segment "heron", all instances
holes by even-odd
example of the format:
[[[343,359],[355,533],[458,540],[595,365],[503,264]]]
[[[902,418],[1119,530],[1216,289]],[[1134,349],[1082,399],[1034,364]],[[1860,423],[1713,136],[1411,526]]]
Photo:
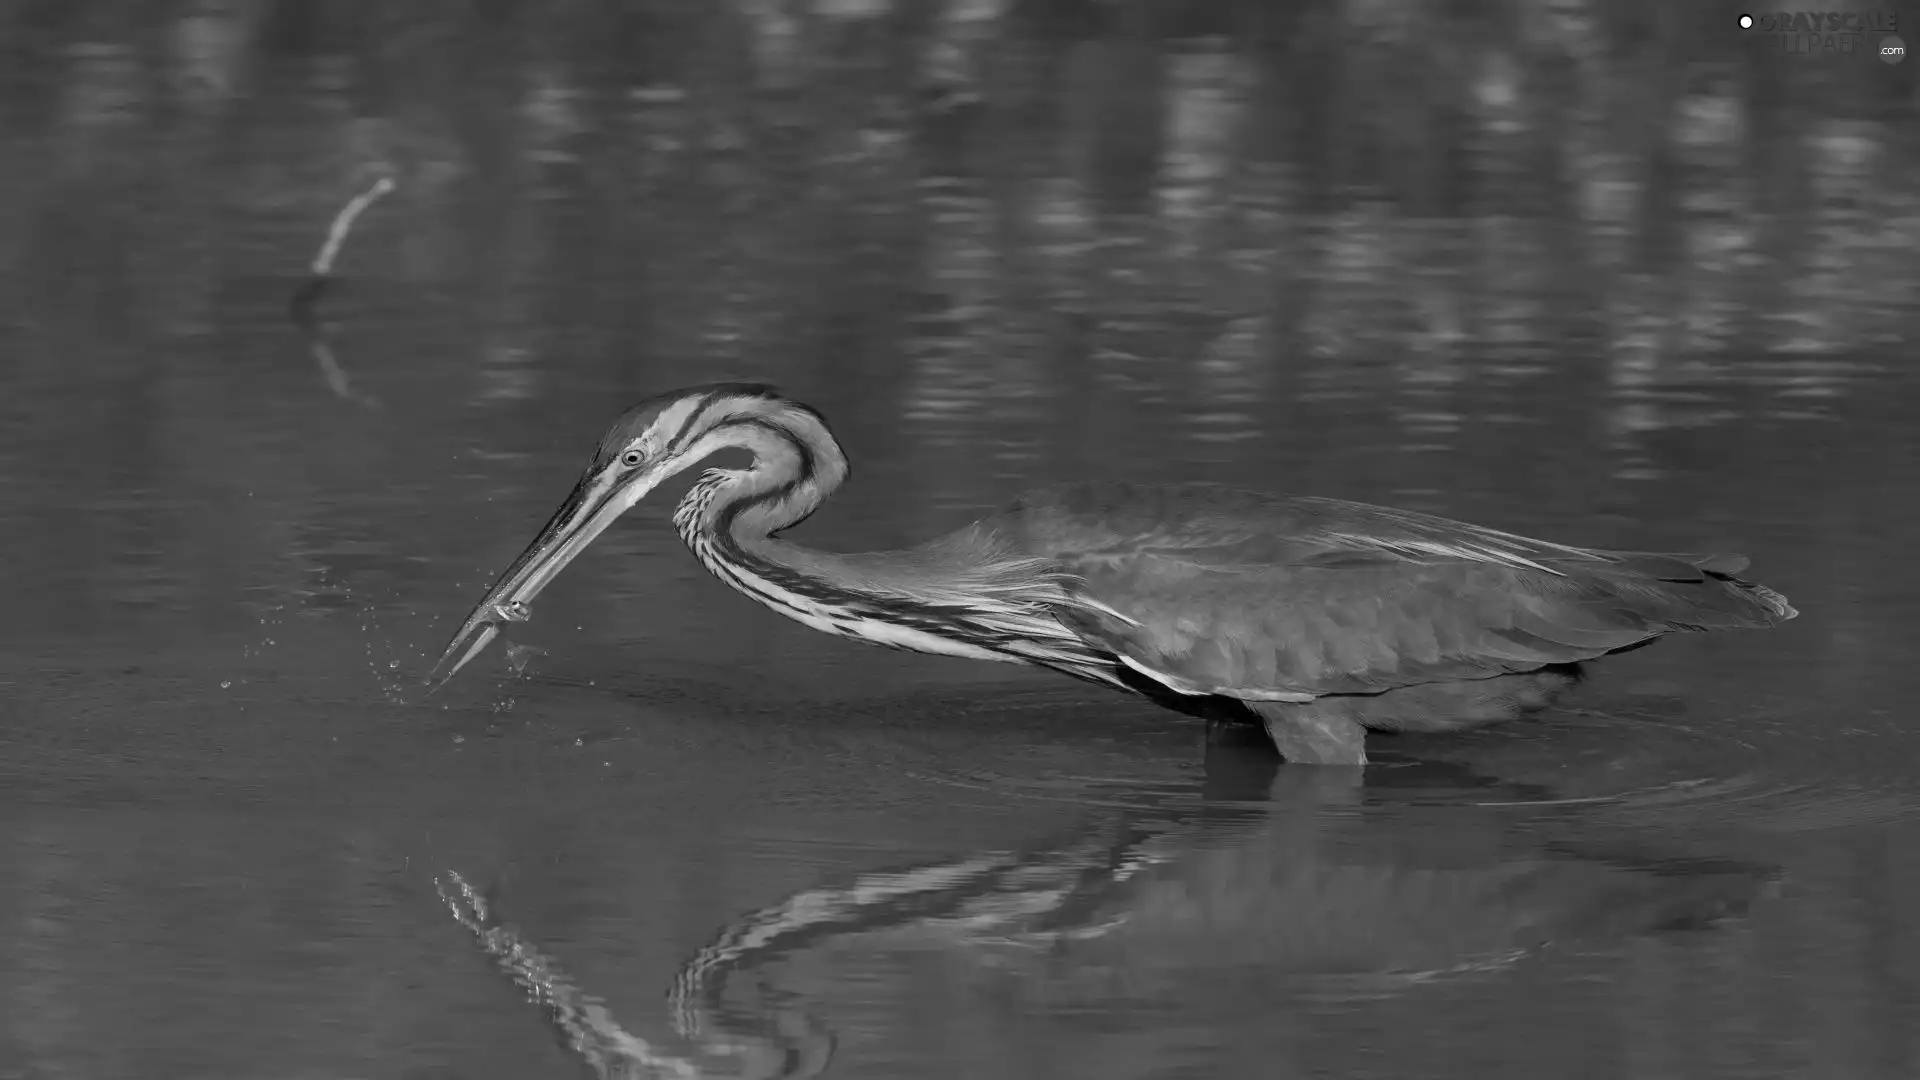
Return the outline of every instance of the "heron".
[[[853,554],[815,550],[784,538],[849,478],[849,460],[821,413],[766,384],[728,381],[673,391],[641,401],[613,421],[565,501],[467,616],[428,677],[436,690],[479,654],[506,623],[527,621],[531,603],[594,539],[665,480],[727,449],[751,454],[745,468],[708,468],[692,485],[671,518],[686,547],[719,580],[760,603],[819,631],[903,650],[1037,666],[1147,698],[1190,715],[1260,724],[1289,763],[1364,766],[1367,730],[1456,730],[1532,712],[1579,676],[1578,664],[1675,632],[1776,626],[1798,614],[1782,594],[1737,576],[1748,564],[1744,556],[1630,552],[1566,546],[1425,514],[1327,498],[1271,494],[1210,484],[1067,483],[1026,492],[1000,512],[913,548]]]

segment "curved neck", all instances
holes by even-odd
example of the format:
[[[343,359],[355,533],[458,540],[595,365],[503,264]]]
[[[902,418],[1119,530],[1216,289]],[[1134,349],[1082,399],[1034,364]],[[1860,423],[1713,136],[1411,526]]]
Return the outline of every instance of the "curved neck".
[[[752,451],[755,463],[744,469],[710,469],[699,479],[675,511],[674,524],[688,547],[707,568],[728,585],[783,614],[825,632],[912,651],[995,660],[1046,664],[1078,676],[1106,681],[1112,666],[1051,615],[1053,605],[1072,604],[1051,561],[1013,552],[990,529],[969,528],[918,549],[851,554],[820,551],[781,540],[776,534],[806,519],[847,477],[846,459],[833,435],[810,414],[797,421],[790,415],[733,421],[715,428],[697,444],[698,457],[726,447]]]
[[[744,418],[719,425],[699,440],[686,457],[694,462],[726,448],[746,449],[753,455],[753,463],[746,469],[715,469],[705,472],[673,514],[676,527],[691,546],[699,534],[723,535],[741,544],[755,544],[807,519],[844,481],[850,472],[846,457],[831,432],[814,415],[792,412],[777,417]]]

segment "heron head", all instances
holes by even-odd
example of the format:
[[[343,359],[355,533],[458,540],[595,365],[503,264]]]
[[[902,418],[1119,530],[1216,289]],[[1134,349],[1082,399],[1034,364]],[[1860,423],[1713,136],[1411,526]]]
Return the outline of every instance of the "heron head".
[[[772,423],[778,416],[801,413],[818,416],[768,385],[749,383],[721,383],[673,391],[644,400],[624,412],[600,439],[587,466],[564,501],[536,537],[497,580],[463,622],[429,676],[436,688],[450,679],[497,636],[501,623],[526,620],[532,600],[607,527],[665,480],[730,443],[724,431],[749,419]]]

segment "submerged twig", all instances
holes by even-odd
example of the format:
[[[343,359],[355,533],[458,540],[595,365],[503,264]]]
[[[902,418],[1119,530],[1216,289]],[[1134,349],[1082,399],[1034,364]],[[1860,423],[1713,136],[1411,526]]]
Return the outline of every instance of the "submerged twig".
[[[356,219],[377,200],[393,189],[394,183],[390,177],[382,176],[366,190],[353,198],[336,217],[331,227],[326,241],[311,267],[313,274],[323,278],[329,275],[339,250]]]
[[[346,373],[333,354],[325,327],[315,316],[314,309],[331,280],[333,265],[355,222],[370,206],[395,188],[394,180],[384,175],[348,202],[333,219],[322,246],[310,266],[310,274],[291,300],[289,313],[307,337],[310,351],[329,387],[338,397],[377,406],[377,401],[353,393]]]
[[[369,187],[356,195],[335,215],[321,248],[310,265],[309,278],[296,293],[291,304],[295,319],[305,325],[311,322],[312,309],[324,292],[331,279],[333,265],[348,235],[360,215],[395,187],[391,177],[382,176]]]

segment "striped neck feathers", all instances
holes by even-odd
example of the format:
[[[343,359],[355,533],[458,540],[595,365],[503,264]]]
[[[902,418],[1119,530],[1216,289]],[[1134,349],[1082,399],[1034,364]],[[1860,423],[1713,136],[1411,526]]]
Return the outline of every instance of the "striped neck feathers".
[[[725,449],[745,449],[755,459],[747,469],[708,469],[681,503],[674,516],[675,526],[690,546],[698,534],[721,535],[750,544],[805,521],[846,478],[850,469],[839,444],[817,413],[785,402],[766,402],[714,424],[685,452],[688,461],[697,461]]]
[[[675,527],[693,554],[723,582],[777,611],[821,631],[911,651],[1055,666],[1081,677],[1109,666],[1051,615],[1052,605],[1074,604],[1048,560],[1021,557],[1003,550],[990,533],[970,529],[911,551],[841,554],[800,547],[777,538],[777,533],[806,519],[848,475],[844,454],[824,424],[810,411],[797,417],[761,415],[723,422],[698,441],[690,457],[733,447],[750,450],[756,461],[746,469],[708,469],[674,512]]]

